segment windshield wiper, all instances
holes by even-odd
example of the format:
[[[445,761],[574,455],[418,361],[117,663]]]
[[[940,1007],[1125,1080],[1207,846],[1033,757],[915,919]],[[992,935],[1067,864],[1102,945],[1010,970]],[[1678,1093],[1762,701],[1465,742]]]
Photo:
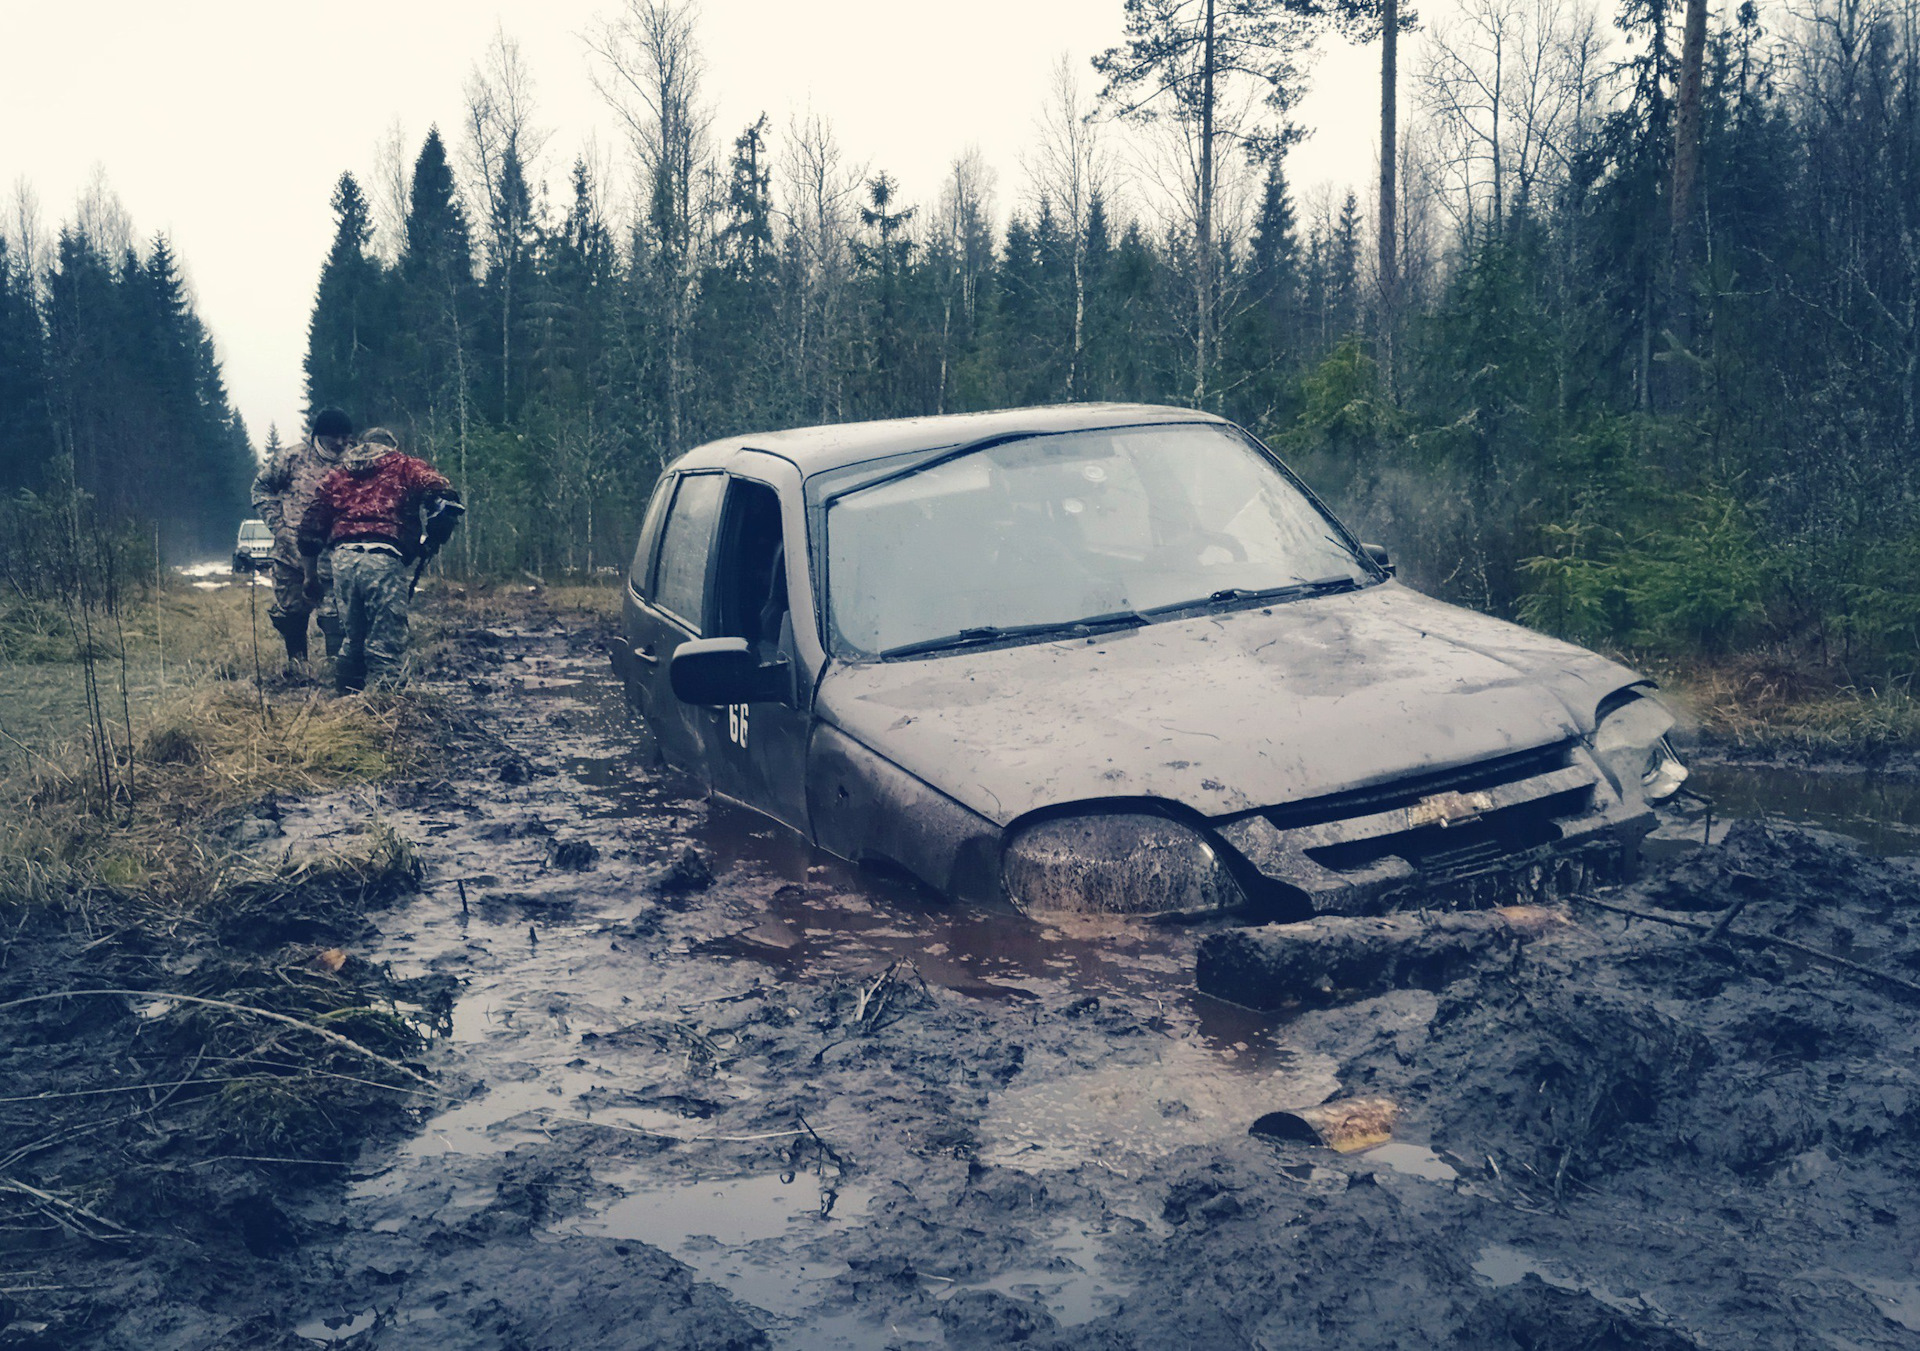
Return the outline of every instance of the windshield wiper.
[[[1183,601],[1154,607],[1145,613],[1150,615],[1209,605],[1246,604],[1284,601],[1354,589],[1360,584],[1345,573],[1267,588],[1226,588],[1213,592],[1206,598]]]
[[[1133,610],[1120,610],[1074,620],[1009,626],[981,626],[965,628],[953,634],[902,645],[884,650],[877,654],[881,659],[897,658],[1000,641],[1058,633],[1065,634],[1143,625],[1151,622],[1146,614]]]

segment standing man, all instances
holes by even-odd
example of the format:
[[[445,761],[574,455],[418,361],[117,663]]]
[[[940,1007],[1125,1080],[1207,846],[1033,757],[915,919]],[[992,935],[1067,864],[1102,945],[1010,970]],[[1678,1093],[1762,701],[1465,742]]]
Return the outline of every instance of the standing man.
[[[269,609],[272,623],[284,639],[289,665],[306,662],[308,654],[308,619],[316,611],[328,656],[336,656],[342,640],[342,624],[332,596],[328,560],[321,561],[322,589],[317,600],[310,595],[297,541],[299,526],[320,480],[337,466],[353,437],[352,421],[339,409],[327,408],[314,415],[307,440],[285,448],[263,466],[252,484],[252,501],[257,515],[273,531],[274,543],[270,566],[274,597]]]
[[[318,561],[324,549],[332,558],[332,590],[344,624],[343,640],[335,662],[336,687],[343,694],[363,689],[367,681],[397,680],[407,641],[408,609],[417,567],[444,543],[464,510],[450,480],[423,461],[400,452],[392,432],[375,428],[345,454],[339,465],[320,480],[298,526],[298,544],[310,593],[320,585]]]

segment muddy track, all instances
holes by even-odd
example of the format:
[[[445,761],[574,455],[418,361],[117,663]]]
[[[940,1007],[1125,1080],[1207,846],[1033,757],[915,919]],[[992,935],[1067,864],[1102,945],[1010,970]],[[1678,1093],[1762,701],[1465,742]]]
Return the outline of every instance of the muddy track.
[[[425,886],[358,936],[354,955],[399,976],[457,979],[451,1036],[425,1057],[448,1096],[326,1181],[291,1177],[223,1241],[65,1250],[68,1323],[0,1335],[0,1346],[465,1348],[984,1347],[1896,1347],[1920,1345],[1920,1009],[1818,962],[1588,908],[1565,933],[1443,987],[1272,1017],[1244,1014],[1193,991],[1196,931],[1094,919],[1058,925],[954,908],[808,853],[769,825],[692,799],[657,771],[608,679],[597,635],[549,624],[467,638],[441,675],[460,716],[460,773],[382,794],[380,819],[422,845]],[[1719,843],[1608,899],[1709,923],[1740,899],[1739,931],[1775,932],[1920,981],[1920,870],[1816,833],[1739,824]],[[1354,1092],[1394,1097],[1403,1113],[1395,1145],[1354,1156],[1249,1135],[1257,1116]],[[362,796],[285,805],[288,837],[319,836],[365,817]]]

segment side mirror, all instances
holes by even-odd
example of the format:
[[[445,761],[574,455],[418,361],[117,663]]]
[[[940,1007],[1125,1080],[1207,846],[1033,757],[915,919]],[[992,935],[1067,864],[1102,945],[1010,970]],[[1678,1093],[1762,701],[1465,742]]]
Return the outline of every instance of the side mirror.
[[[1368,543],[1361,546],[1372,561],[1378,565],[1389,577],[1397,575],[1397,568],[1390,558],[1389,552],[1384,545]]]
[[[787,660],[762,664],[746,639],[734,637],[691,640],[676,647],[669,665],[670,685],[677,698],[686,703],[714,707],[737,704],[791,702],[791,682]]]

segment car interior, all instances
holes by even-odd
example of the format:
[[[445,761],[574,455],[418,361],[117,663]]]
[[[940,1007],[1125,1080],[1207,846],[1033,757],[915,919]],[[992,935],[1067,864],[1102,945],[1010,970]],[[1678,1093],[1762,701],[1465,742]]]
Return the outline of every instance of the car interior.
[[[716,636],[743,638],[756,645],[764,660],[770,660],[789,645],[791,632],[779,499],[772,487],[734,478],[729,486],[716,562]]]

